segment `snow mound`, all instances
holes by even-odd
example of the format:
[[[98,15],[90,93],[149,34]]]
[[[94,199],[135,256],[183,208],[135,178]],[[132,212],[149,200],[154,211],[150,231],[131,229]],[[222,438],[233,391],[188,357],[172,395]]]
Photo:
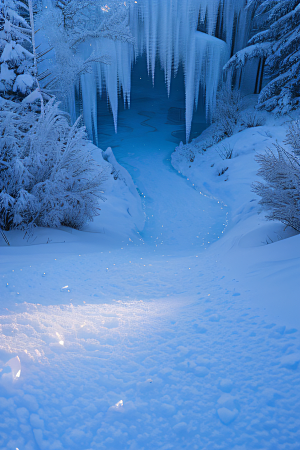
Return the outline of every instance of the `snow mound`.
[[[92,222],[85,225],[81,232],[67,227],[62,227],[59,229],[54,229],[38,227],[28,231],[14,230],[6,232],[1,230],[0,237],[0,246],[22,246],[48,244],[60,244],[77,242],[81,239],[82,231],[95,233],[99,233],[108,238],[110,236],[131,236],[135,230],[141,231],[144,226],[145,217],[140,196],[129,173],[116,160],[110,147],[104,152],[91,144],[93,152],[93,157],[98,164],[103,168],[104,174],[103,190],[104,192],[105,202],[100,201],[99,205],[101,210],[99,216],[96,216]]]
[[[221,239],[210,247],[209,254],[224,266],[224,271],[230,271],[233,278],[244,283],[245,288],[251,293],[251,305],[256,304],[265,309],[274,317],[283,319],[292,325],[296,325],[295,319],[300,313],[300,305],[296,293],[298,289],[297,282],[300,266],[299,250],[300,246],[300,234],[278,222],[270,222],[266,220],[265,213],[258,203],[259,198],[252,190],[253,182],[260,181],[257,173],[260,168],[254,157],[262,153],[274,143],[284,144],[290,120],[285,117],[280,117],[264,112],[264,125],[247,128],[237,128],[232,136],[216,144],[211,139],[215,124],[208,128],[197,138],[187,145],[180,144],[172,155],[172,164],[175,169],[206,195],[217,198],[228,206],[228,224]],[[255,114],[255,96],[251,95],[243,99],[244,108],[243,115]],[[292,121],[300,114],[297,110]]]

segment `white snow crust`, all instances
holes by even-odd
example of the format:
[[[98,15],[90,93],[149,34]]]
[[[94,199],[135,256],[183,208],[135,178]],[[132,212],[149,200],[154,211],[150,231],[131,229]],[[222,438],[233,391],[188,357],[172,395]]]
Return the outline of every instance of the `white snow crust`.
[[[300,401],[299,280],[300,258],[300,236],[278,224],[266,221],[249,186],[256,178],[257,166],[253,157],[276,140],[283,142],[288,118],[276,119],[268,115],[264,126],[244,130],[227,139],[234,151],[232,160],[222,160],[215,146],[201,153],[201,142],[209,136],[210,129],[188,146],[180,146],[172,156],[172,167],[169,160],[175,146],[158,101],[154,110],[141,110],[137,107],[123,113],[134,128],[134,133],[121,121],[119,147],[96,153],[95,158],[107,167],[106,198],[100,216],[85,231],[37,229],[29,236],[15,232],[4,233],[11,245],[1,242],[0,279],[0,448],[4,450],[89,450],[93,449],[140,450],[167,449],[298,450],[300,439],[299,409]],[[118,142],[109,136],[112,146]],[[228,170],[219,176],[226,164]],[[139,187],[138,197],[134,185]]]

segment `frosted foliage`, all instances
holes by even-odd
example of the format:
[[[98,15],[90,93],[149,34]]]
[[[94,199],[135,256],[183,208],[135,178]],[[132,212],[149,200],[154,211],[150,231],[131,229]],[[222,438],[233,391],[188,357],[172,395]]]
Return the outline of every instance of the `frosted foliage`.
[[[79,126],[78,121],[70,128],[66,117],[58,110],[58,104],[51,100],[46,106],[44,116],[32,113],[26,109],[6,103],[1,105],[0,114],[0,131],[1,135],[0,154],[0,228],[7,229],[18,228],[22,229],[35,225],[47,227],[56,227],[63,225],[79,228],[87,221],[97,214],[101,187],[103,177],[100,169],[91,157],[92,145],[86,138],[85,128]]]
[[[151,75],[154,83],[155,66],[158,59],[165,73],[166,89],[170,92],[172,77],[176,75],[179,65],[183,65],[185,76],[186,102],[186,137],[189,138],[194,108],[197,104],[200,88],[206,92],[206,107],[208,116],[213,110],[222,67],[230,56],[232,49],[239,50],[244,45],[248,35],[248,17],[253,7],[245,8],[247,1],[231,0],[225,2],[218,0],[188,0],[184,2],[180,0],[165,1],[145,0],[137,2],[126,2],[126,13],[120,21],[110,19],[113,25],[107,20],[107,32],[103,26],[98,27],[99,33],[90,32],[90,38],[81,39],[81,53],[86,60],[91,55],[105,53],[110,56],[110,64],[94,64],[93,73],[82,73],[79,90],[82,90],[82,98],[84,119],[90,134],[97,140],[97,125],[96,121],[97,95],[106,89],[113,114],[115,129],[117,128],[118,102],[121,91],[125,105],[130,105],[131,70],[137,56],[146,54],[149,75]],[[108,2],[107,7],[102,7],[102,16],[106,17],[114,17],[113,2]],[[198,24],[206,22],[206,33],[198,31]],[[70,110],[74,109],[74,97],[69,99]],[[128,26],[134,39],[128,39]],[[222,29],[220,32],[220,17],[222,17]],[[92,82],[93,77],[97,79],[97,83]],[[221,34],[222,40],[215,36]],[[99,21],[103,23],[103,17]]]
[[[254,185],[254,191],[261,197],[260,204],[269,212],[266,217],[270,220],[274,220],[279,221],[299,232],[300,232],[300,164],[299,151],[300,145],[299,122],[296,122],[290,126],[287,137],[287,142],[291,144],[293,149],[292,152],[288,152],[285,148],[278,144],[274,144],[275,151],[268,149],[265,154],[260,154],[256,158],[260,166],[259,174],[266,183],[259,182]]]
[[[300,66],[299,51],[300,39],[300,0],[278,0],[270,2],[269,0],[262,0],[257,2],[256,17],[256,21],[252,31],[259,32],[253,36],[249,42],[247,47],[240,51],[226,64],[225,69],[232,75],[236,70],[244,67],[248,61],[260,59],[265,77],[267,82],[260,93],[258,103],[259,107],[276,113],[285,114],[299,106]],[[250,70],[248,65],[245,70]]]
[[[291,145],[295,154],[300,157],[300,120],[297,120],[291,124],[288,131],[287,136],[286,142]]]
[[[56,91],[57,95],[63,97],[74,84],[79,74],[92,72],[91,67],[95,62],[107,64],[111,64],[111,57],[106,50],[105,46],[92,46],[89,41],[96,39],[107,38],[111,40],[126,42],[133,42],[129,27],[126,25],[127,9],[124,5],[119,5],[109,8],[109,18],[106,17],[99,5],[97,6],[92,2],[78,2],[73,0],[69,2],[63,2],[65,6],[54,8],[49,5],[41,15],[41,22],[50,47],[55,49],[55,65],[48,69],[47,86]],[[83,43],[88,41],[89,52],[84,51],[80,46]]]
[[[34,88],[36,83],[33,60],[32,47],[30,38],[31,36],[31,28],[23,16],[27,13],[28,8],[24,2],[16,2],[12,0],[0,0],[0,92],[2,97],[8,98],[14,100],[19,100],[29,94]]]
[[[216,99],[216,107],[214,111],[212,116],[212,120],[215,125],[215,130],[213,136],[214,141],[218,142],[226,137],[231,137],[234,133],[235,128],[241,115],[242,104],[242,100],[239,91],[235,90],[231,90],[226,84],[218,93]]]

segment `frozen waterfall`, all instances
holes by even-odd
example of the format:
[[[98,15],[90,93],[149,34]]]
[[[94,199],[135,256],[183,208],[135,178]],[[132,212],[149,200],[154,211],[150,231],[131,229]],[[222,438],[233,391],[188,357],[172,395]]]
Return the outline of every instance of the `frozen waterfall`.
[[[82,51],[87,58],[93,51],[107,53],[111,56],[111,64],[95,64],[94,72],[81,75],[78,88],[81,96],[83,114],[88,131],[97,141],[97,96],[106,90],[113,116],[115,128],[117,131],[118,102],[121,95],[126,106],[130,107],[131,70],[137,57],[146,54],[148,71],[154,82],[155,66],[158,60],[165,74],[166,89],[169,95],[172,77],[176,76],[179,65],[182,64],[185,78],[186,106],[186,139],[189,139],[194,109],[197,105],[200,87],[205,94],[207,117],[214,107],[215,97],[223,66],[232,54],[243,46],[248,37],[249,16],[252,12],[251,3],[247,7],[248,0],[140,0],[126,5],[129,11],[129,25],[135,40],[135,45],[103,38],[94,39],[82,45]]]

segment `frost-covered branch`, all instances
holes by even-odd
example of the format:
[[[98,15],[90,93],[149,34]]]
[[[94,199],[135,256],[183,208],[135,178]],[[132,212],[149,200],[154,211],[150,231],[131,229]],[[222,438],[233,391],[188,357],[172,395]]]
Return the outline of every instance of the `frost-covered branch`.
[[[82,51],[82,44],[89,42],[96,42],[101,38],[105,38],[133,44],[134,42],[129,26],[128,6],[118,1],[110,1],[103,7],[97,2],[92,1],[66,0],[56,2],[56,6],[42,11],[39,20],[53,50],[55,63],[49,69],[45,86],[53,91],[59,98],[66,98],[81,74],[91,71],[94,63],[111,64],[111,57],[106,48],[101,48],[97,46],[87,58]]]
[[[57,227],[63,225],[79,228],[98,213],[103,177],[101,168],[95,162],[92,157],[93,146],[87,138],[85,128],[79,125],[79,118],[73,126],[69,124],[67,115],[59,110],[58,104],[53,97],[45,105],[39,79],[44,79],[49,75],[47,70],[38,75],[39,56],[46,53],[42,50],[38,55],[35,40],[35,27],[32,0],[21,2],[14,0],[0,1],[0,60],[1,66],[0,95],[0,230],[23,229],[33,226]],[[92,54],[85,63],[85,71],[98,58]]]
[[[265,59],[268,55],[271,47],[271,43],[261,43],[263,44],[249,46],[243,49],[237,53],[228,61],[224,67],[224,70],[227,71],[231,69],[236,70],[241,68],[245,66],[247,62],[252,59],[259,58]]]
[[[266,217],[270,220],[277,220],[294,229],[300,232],[300,160],[299,156],[300,143],[299,122],[295,122],[290,127],[287,136],[287,141],[292,147],[292,151],[289,151],[278,143],[274,144],[274,150],[269,149],[263,154],[259,154],[256,159],[260,166],[258,175],[262,177],[265,182],[258,182],[254,184],[253,189],[261,198],[259,203],[269,212]]]
[[[292,147],[294,153],[299,157],[300,157],[300,120],[297,120],[291,124],[287,133],[287,137],[286,142],[288,144]]]
[[[44,115],[38,114],[33,112],[29,113],[23,106],[13,106],[9,103],[2,103],[0,112],[0,229],[25,229],[31,226],[57,227],[63,225],[79,228],[98,214],[99,206],[99,200],[102,196],[101,185],[104,179],[101,168],[94,161],[91,153],[93,146],[87,139],[85,128],[79,126],[79,120],[71,127],[68,122],[66,115],[59,110],[58,104],[52,99],[46,104]]]

